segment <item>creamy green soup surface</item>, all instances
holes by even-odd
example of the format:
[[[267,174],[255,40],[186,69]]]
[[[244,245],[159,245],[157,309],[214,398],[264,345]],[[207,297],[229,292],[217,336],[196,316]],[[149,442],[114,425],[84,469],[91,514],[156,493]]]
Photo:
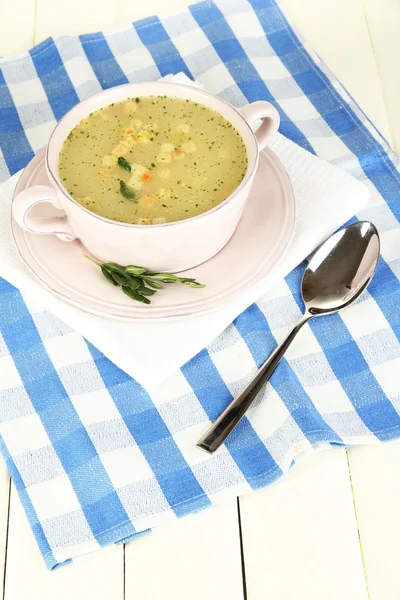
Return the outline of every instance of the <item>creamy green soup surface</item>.
[[[197,102],[165,96],[148,96],[128,99],[93,112],[72,130],[63,144],[59,157],[59,176],[68,193],[84,207],[103,217],[120,222],[146,225],[177,221],[198,215],[213,208],[227,198],[241,182],[247,169],[247,152],[240,133],[217,112]]]

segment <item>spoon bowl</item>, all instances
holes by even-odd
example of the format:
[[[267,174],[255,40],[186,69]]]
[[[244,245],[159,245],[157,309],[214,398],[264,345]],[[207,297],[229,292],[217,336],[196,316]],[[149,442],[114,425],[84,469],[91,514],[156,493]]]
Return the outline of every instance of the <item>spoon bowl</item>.
[[[334,313],[349,305],[361,295],[371,281],[378,263],[380,247],[379,234],[371,222],[361,221],[352,224],[336,232],[317,249],[310,259],[302,279],[301,292],[305,307],[304,315],[299,322],[265,362],[239,396],[233,400],[196,445],[210,454],[216,451],[243,416],[275,369],[289,346],[301,328],[310,318]]]
[[[301,291],[306,310],[312,316],[324,315],[336,312],[354,301],[367,287],[375,272],[379,256],[380,246],[379,236],[375,226],[369,222],[362,221],[352,224],[345,228],[338,231],[319,247],[312,256],[302,278],[302,287]]]

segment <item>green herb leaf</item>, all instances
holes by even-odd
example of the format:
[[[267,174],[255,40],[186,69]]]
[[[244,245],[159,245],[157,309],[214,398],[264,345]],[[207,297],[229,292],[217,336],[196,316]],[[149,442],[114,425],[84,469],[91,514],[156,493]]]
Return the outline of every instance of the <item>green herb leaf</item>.
[[[135,191],[130,187],[122,180],[120,180],[120,191],[123,196],[128,200],[133,202],[138,203],[138,200]]]
[[[127,278],[124,271],[124,267],[121,266],[115,263],[103,263],[103,267],[110,271],[118,273],[126,278]],[[95,263],[98,264],[100,263]]]
[[[118,156],[118,165],[123,169],[129,172],[131,172],[131,165],[124,157],[120,156],[119,158]]]
[[[125,273],[126,273],[130,275],[140,275],[144,273],[146,273],[146,269],[142,267],[134,265],[129,265],[124,269]]]
[[[114,286],[119,286],[125,294],[134,300],[146,304],[152,303],[147,296],[153,296],[158,290],[163,289],[163,283],[180,283],[187,286],[195,288],[201,288],[206,286],[200,283],[193,278],[180,278],[174,274],[168,273],[148,273],[146,268],[135,265],[130,265],[124,267],[116,263],[100,263],[86,254],[82,255],[100,268],[105,279]]]
[[[152,280],[147,277],[143,276],[142,279],[149,287],[156,289],[163,289],[163,286],[159,283]]]
[[[127,285],[127,279],[125,276],[121,276],[118,272],[112,271],[111,274],[112,277],[118,285],[122,286]]]
[[[101,270],[103,275],[112,285],[117,286],[118,286],[118,284],[114,279],[112,275],[101,265]]]
[[[145,296],[151,296],[155,294],[157,290],[153,290],[143,286],[141,286],[137,289],[138,293],[139,293]]]
[[[205,284],[202,284],[195,281],[193,282],[188,281],[184,281],[178,280],[178,283],[182,283],[182,284],[192,288],[202,288],[206,287]]]
[[[137,292],[127,287],[122,287],[123,292],[131,298],[139,302],[140,302],[147,304],[151,304],[150,300],[146,297],[141,295]]]
[[[152,273],[148,275],[153,279],[155,279],[164,283],[175,283],[178,279],[175,275],[167,273]]]
[[[138,288],[142,286],[142,282],[141,279],[134,277],[129,277],[129,283],[124,283],[133,290],[140,289]]]

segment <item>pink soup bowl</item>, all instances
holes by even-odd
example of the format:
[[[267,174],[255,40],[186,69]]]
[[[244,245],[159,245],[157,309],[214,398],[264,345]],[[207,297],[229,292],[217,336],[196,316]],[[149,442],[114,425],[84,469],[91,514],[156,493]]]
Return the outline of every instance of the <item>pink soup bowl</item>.
[[[154,271],[182,271],[201,264],[219,252],[232,236],[239,222],[258,167],[259,155],[279,126],[279,114],[271,104],[265,101],[257,101],[246,106],[240,111],[212,94],[195,87],[163,82],[148,82],[127,84],[105,90],[82,101],[69,111],[56,126],[47,145],[45,163],[50,186],[32,186],[16,196],[13,203],[13,216],[20,227],[31,233],[56,235],[60,239],[67,242],[79,239],[89,252],[101,260],[115,262],[122,265],[138,264]],[[132,97],[161,95],[191,100],[207,106],[220,114],[235,127],[242,137],[247,150],[248,166],[244,178],[231,195],[215,207],[201,214],[185,220],[154,225],[139,225],[117,222],[90,212],[71,197],[61,183],[58,171],[58,157],[64,141],[72,129],[90,113],[114,102],[120,102]],[[51,218],[36,218],[30,213],[35,204],[50,203],[63,211],[64,216]],[[264,118],[257,132],[253,132],[251,127],[259,118]]]

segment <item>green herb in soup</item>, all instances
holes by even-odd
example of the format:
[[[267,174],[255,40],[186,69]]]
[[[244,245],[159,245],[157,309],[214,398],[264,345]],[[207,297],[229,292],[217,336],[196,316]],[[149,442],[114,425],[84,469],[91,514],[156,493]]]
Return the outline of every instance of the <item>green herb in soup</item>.
[[[59,157],[59,175],[67,191],[83,206],[94,213],[116,221],[138,224],[157,224],[185,219],[212,209],[228,197],[242,181],[247,168],[247,152],[243,141],[237,130],[218,113],[199,103],[166,96],[150,96],[130,99],[123,102],[115,103],[92,113],[72,130],[63,144]]]

